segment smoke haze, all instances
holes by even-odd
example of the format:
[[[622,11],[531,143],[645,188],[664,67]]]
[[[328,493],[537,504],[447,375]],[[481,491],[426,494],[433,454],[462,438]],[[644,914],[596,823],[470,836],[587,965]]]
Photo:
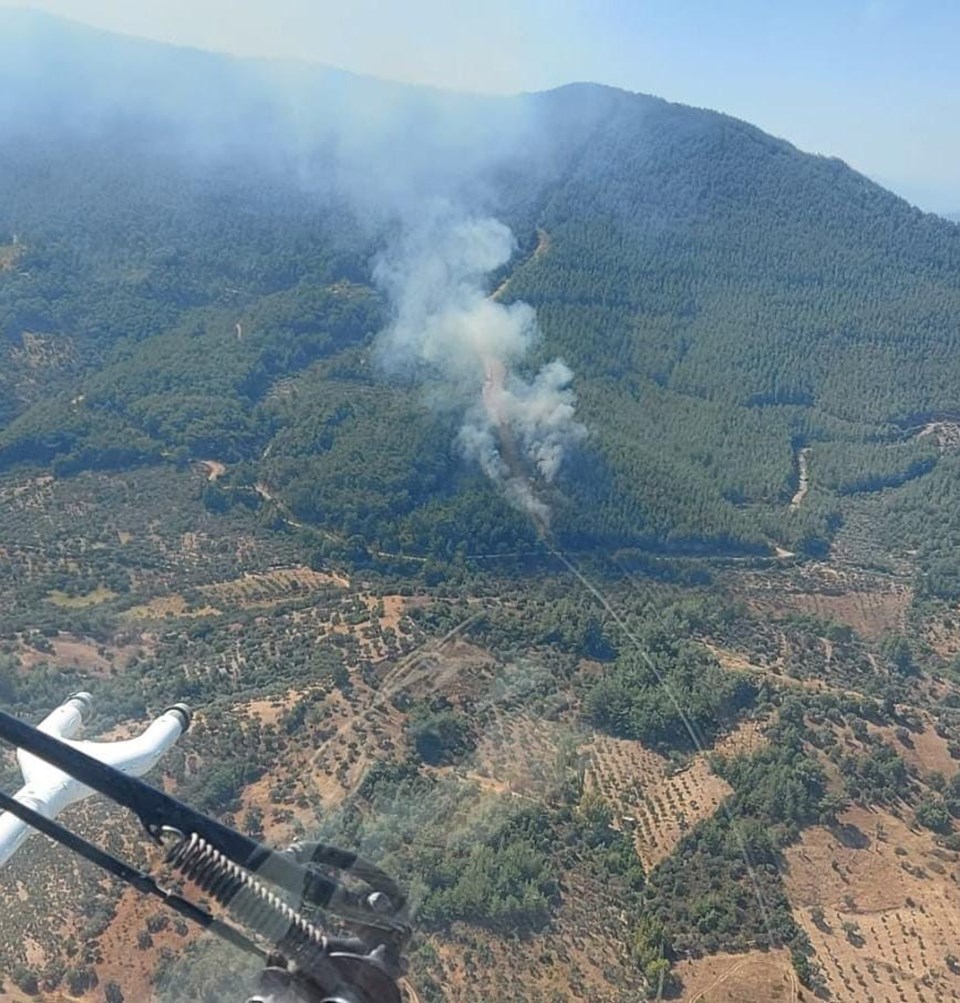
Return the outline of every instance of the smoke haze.
[[[396,315],[379,342],[380,358],[388,369],[409,375],[429,377],[439,389],[442,404],[458,408],[464,416],[457,440],[465,456],[477,464],[504,492],[509,501],[545,525],[549,510],[536,494],[534,477],[545,485],[553,482],[568,448],[584,438],[587,430],[575,419],[575,397],[571,388],[572,372],[560,359],[548,363],[529,381],[516,371],[539,337],[535,313],[527,303],[502,304],[484,292],[485,277],[509,261],[517,245],[510,229],[494,218],[459,215],[448,205],[426,206],[420,219],[405,227],[399,240],[377,263],[374,276],[390,297]]]
[[[488,276],[510,260],[517,246],[511,230],[495,217],[503,214],[532,227],[537,186],[553,175],[564,155],[556,137],[586,130],[600,113],[593,95],[583,106],[565,103],[563,133],[544,121],[552,102],[449,93],[383,82],[317,66],[232,58],[117,36],[30,12],[0,10],[0,132],[34,144],[39,162],[48,156],[41,137],[74,138],[129,158],[129,173],[142,178],[146,200],[157,164],[182,168],[188,176],[216,180],[223,190],[237,178],[238,201],[266,192],[260,212],[270,213],[269,192],[296,188],[307,208],[325,207],[337,212],[337,230],[324,235],[362,258],[388,243],[374,264],[374,280],[388,295],[394,317],[378,343],[385,370],[429,384],[435,403],[463,415],[458,439],[461,451],[503,489],[509,499],[544,522],[547,512],[532,486],[553,481],[568,448],[586,434],[575,418],[570,369],[557,360],[526,380],[520,373],[539,336],[534,310],[525,303],[503,304],[487,295]],[[519,195],[515,181],[522,175],[525,187]]]

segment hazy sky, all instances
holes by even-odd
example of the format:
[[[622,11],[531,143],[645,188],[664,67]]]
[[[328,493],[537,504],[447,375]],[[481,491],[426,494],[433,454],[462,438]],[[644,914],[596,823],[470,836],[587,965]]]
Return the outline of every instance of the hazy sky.
[[[734,114],[811,151],[835,155],[929,210],[960,212],[960,2],[953,0],[555,0],[146,0],[36,0],[30,5],[98,26],[152,38],[240,54],[305,59],[389,78],[478,91],[507,92],[543,89],[572,81],[598,81]],[[11,0],[0,0],[0,6],[21,6]]]

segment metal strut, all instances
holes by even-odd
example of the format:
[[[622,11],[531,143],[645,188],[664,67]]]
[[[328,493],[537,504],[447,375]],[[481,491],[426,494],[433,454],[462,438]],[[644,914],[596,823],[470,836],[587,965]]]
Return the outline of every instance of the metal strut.
[[[222,906],[267,947],[181,895],[162,887],[150,874],[137,869],[1,791],[0,807],[142,892],[161,899],[171,909],[267,964],[255,1001],[319,1003],[401,1003],[398,981],[405,970],[402,954],[410,935],[406,899],[398,885],[381,869],[350,852],[322,843],[296,844],[285,852],[267,847],[132,776],[111,767],[0,710],[0,736],[133,811],[156,843],[175,838],[166,862]],[[289,898],[325,909],[353,934],[346,937],[329,937],[288,902]],[[367,892],[355,892],[318,868],[342,872],[366,884]],[[266,887],[267,882],[280,887],[281,896]]]

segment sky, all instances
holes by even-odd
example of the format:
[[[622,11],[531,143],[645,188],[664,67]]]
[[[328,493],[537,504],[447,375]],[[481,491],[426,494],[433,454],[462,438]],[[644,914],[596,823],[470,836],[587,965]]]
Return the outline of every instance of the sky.
[[[31,6],[96,26],[139,36],[240,55],[307,60],[391,79],[470,91],[505,93],[545,89],[575,80],[605,83],[735,115],[812,152],[834,155],[928,211],[960,212],[960,4],[954,0],[483,0],[122,0],[33,0]],[[0,6],[22,6],[22,0],[0,0]]]

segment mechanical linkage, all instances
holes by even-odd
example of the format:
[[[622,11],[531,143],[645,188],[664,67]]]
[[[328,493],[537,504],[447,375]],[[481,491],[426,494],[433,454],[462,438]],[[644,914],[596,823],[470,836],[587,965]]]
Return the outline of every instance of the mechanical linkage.
[[[165,847],[167,865],[191,886],[215,901],[238,926],[217,917],[176,890],[164,889],[151,874],[142,872],[18,800],[0,792],[0,807],[145,894],[158,897],[170,908],[242,950],[263,960],[266,965],[250,1003],[401,1003],[399,980],[405,971],[403,953],[411,935],[406,899],[398,885],[379,868],[353,853],[325,843],[298,843],[282,852],[266,846],[183,803],[171,796],[0,710],[0,736],[135,813],[153,841]],[[304,906],[320,909],[337,932],[333,936],[302,915]]]

